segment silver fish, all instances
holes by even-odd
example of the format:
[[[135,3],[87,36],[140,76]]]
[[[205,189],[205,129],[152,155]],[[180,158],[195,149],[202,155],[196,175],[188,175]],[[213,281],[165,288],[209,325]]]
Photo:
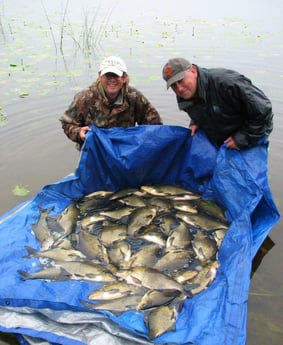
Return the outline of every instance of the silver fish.
[[[171,195],[169,196],[176,195],[180,195],[193,194],[192,192],[179,186],[167,185],[157,185],[155,186],[141,186],[141,190],[146,192],[152,195],[158,196],[162,196]]]
[[[173,275],[172,275],[175,280],[181,284],[184,284],[198,275],[199,271],[200,270],[194,269],[186,268],[173,273]]]
[[[132,267],[143,266],[149,267],[153,267],[158,259],[159,254],[161,247],[157,244],[154,243],[150,244],[144,245],[132,255],[129,261],[129,265]]]
[[[201,230],[199,229],[193,239],[192,244],[193,249],[197,256],[199,260],[203,263],[205,263],[210,260],[214,259],[215,256],[218,250],[217,246],[215,241],[213,240]]]
[[[71,239],[65,238],[63,238],[57,241],[56,242],[56,247],[59,248],[68,250],[72,250],[74,249],[72,244],[70,240]]]
[[[55,281],[53,280],[62,281],[69,280],[70,278],[70,274],[66,271],[63,269],[59,267],[50,267],[42,269],[41,269],[35,272],[30,272],[30,273],[20,270],[16,271],[21,275],[21,280],[35,279],[50,280]]]
[[[106,267],[100,264],[95,263],[91,261],[86,260],[84,261],[55,261],[54,264],[56,267],[60,267],[70,274],[70,279],[75,280],[81,280],[99,282],[113,282],[117,280],[115,276],[110,272],[110,269],[113,273],[114,268]]]
[[[184,301],[186,298],[186,294],[180,294],[167,305],[162,305],[153,309],[146,313],[145,320],[147,326],[149,330],[149,335],[150,339],[154,339],[160,336],[169,331],[174,331],[176,328],[176,321],[177,317],[183,306]]]
[[[171,232],[167,239],[166,244],[166,251],[168,251],[174,249],[187,249],[191,244],[193,237],[193,236],[190,231],[188,225],[184,222],[180,221],[179,225],[173,230]]]
[[[189,251],[180,249],[176,249],[167,252],[158,260],[154,266],[155,269],[161,271],[165,271],[172,272],[176,270],[180,269],[189,264],[192,260],[192,253]]]
[[[165,235],[169,236],[172,230],[173,230],[178,227],[180,223],[178,219],[172,214],[170,213],[168,214],[164,213],[166,214],[162,214],[155,218],[154,222],[158,225],[160,229]]]
[[[218,248],[220,248],[220,247],[225,236],[227,231],[226,229],[217,229],[213,231],[212,230],[212,235],[214,239],[216,242]]]
[[[78,246],[78,250],[82,252],[88,259],[93,260],[98,260],[102,262],[109,262],[107,253],[105,248],[97,236],[93,235],[86,231],[82,229],[81,229],[78,236],[79,238]]]
[[[157,244],[161,247],[165,247],[166,245],[167,238],[165,234],[162,232],[158,231],[158,227],[156,225],[152,224],[151,223],[140,235],[139,233],[138,238]]]
[[[143,198],[137,195],[133,194],[134,195],[131,195],[118,199],[119,202],[128,206],[135,207],[142,207],[146,206],[146,202],[143,199]]]
[[[148,204],[152,206],[157,208],[158,210],[158,212],[167,212],[171,211],[171,210],[173,206],[171,200],[170,200],[165,197],[155,196],[157,197],[154,197],[148,198]]]
[[[124,206],[126,207],[122,207],[116,210],[110,210],[100,211],[99,213],[100,215],[105,216],[112,219],[117,220],[121,219],[121,218],[129,215],[133,212],[134,208],[129,206]]]
[[[208,215],[213,217],[223,222],[228,224],[228,221],[226,220],[224,212],[222,208],[214,202],[209,201],[209,200],[200,199],[195,201],[196,205],[198,206],[199,210],[207,214]]]
[[[129,267],[129,264],[132,252],[131,245],[125,240],[120,240],[122,241],[117,241],[113,242],[111,246],[107,248],[107,252],[109,257],[110,262],[114,265],[120,268],[123,267]]]
[[[95,198],[102,199],[108,197],[114,193],[111,191],[102,190],[98,190],[85,195],[84,196],[81,200],[81,202]]]
[[[77,206],[72,203],[64,210],[63,211],[58,219],[59,224],[63,230],[63,236],[66,237],[70,234],[75,231],[78,218],[79,214],[79,210]]]
[[[176,212],[176,217],[181,219],[188,224],[189,224],[195,227],[201,228],[208,231],[210,230],[221,229],[228,229],[228,227],[227,223],[220,221],[217,220],[211,217],[201,214],[191,214],[183,212]]]
[[[108,197],[114,193],[110,191],[95,191],[97,192],[90,193],[86,195],[79,201],[77,203],[79,209],[81,214],[84,214],[94,209],[94,208],[98,209],[105,206],[108,202]]]
[[[47,220],[47,216],[53,208],[43,209],[39,207],[40,214],[37,223],[31,225],[32,230],[36,238],[40,243],[41,249],[44,250],[48,249],[53,245],[54,239],[51,231],[49,227],[48,226]]]
[[[199,272],[197,276],[190,280],[188,285],[186,287],[186,291],[189,290],[189,292],[193,295],[195,295],[201,292],[207,288],[212,282],[215,278],[217,271],[219,265],[217,261],[214,261],[210,262],[204,267]],[[191,289],[190,287],[190,283],[192,287]]]
[[[149,335],[150,339],[154,339],[160,336],[169,331],[175,331],[176,327],[177,310],[169,305],[162,305],[158,307],[151,310],[147,315],[146,319],[147,327],[149,330]]]
[[[67,207],[63,210],[59,217],[47,217],[47,222],[48,226],[52,231],[54,235],[53,235],[55,240],[54,241],[53,246],[57,246],[58,243],[63,239],[67,237],[71,234],[75,232],[77,224],[78,217],[80,213],[79,209],[76,205],[72,203]]]
[[[138,287],[134,285],[128,284],[124,282],[116,282],[112,283],[109,283],[90,293],[88,297],[91,300],[110,300],[119,298],[135,294],[141,295],[145,293],[146,291],[144,288]]]
[[[86,216],[79,220],[79,222],[80,226],[84,229],[86,229],[93,224],[96,223],[103,221],[107,218],[106,217],[97,212],[89,216]]]
[[[201,196],[197,194],[187,194],[183,195],[171,195],[167,196],[168,199],[174,201],[184,201],[182,202],[188,201],[197,200],[201,198]]]
[[[186,203],[183,201],[174,201],[173,203],[173,207],[177,210],[194,214],[196,214],[198,213],[198,209],[193,205],[187,202]]]
[[[150,290],[144,294],[141,300],[135,309],[139,310],[143,310],[151,308],[160,306],[161,305],[165,305],[172,301],[174,298],[181,294],[181,292],[176,290],[169,290],[163,289],[165,290]]]
[[[78,260],[82,260],[86,258],[84,254],[81,252],[77,250],[73,249],[69,249],[57,248],[57,247],[43,251],[37,251],[29,246],[25,246],[25,250],[26,249],[28,253],[25,257],[29,257],[46,258],[52,260],[69,261]]]
[[[114,224],[112,225],[102,227],[102,232],[101,230],[100,239],[101,241],[105,246],[110,245],[114,242],[117,241],[125,239],[127,236],[127,226],[122,224],[122,225],[117,224],[117,225]]]
[[[133,188],[125,188],[127,189],[123,189],[115,192],[109,197],[109,200],[115,200],[120,199],[133,194],[139,191],[137,190],[139,189]]]
[[[148,226],[156,215],[158,213],[157,212],[156,208],[152,207],[140,207],[138,208],[137,208],[130,214],[128,222],[128,235],[133,236],[137,235],[140,230],[144,227]]]
[[[84,301],[81,300],[81,302],[86,308],[94,310],[106,310],[110,311],[115,314],[119,314],[129,310],[135,310],[137,305],[141,299],[141,295],[135,294],[133,295],[127,295],[123,297],[115,299],[108,300],[104,300],[94,304]]]
[[[138,286],[142,286],[149,289],[154,289],[158,290],[167,289],[171,289],[175,290],[182,291],[183,289],[182,285],[178,283],[172,278],[161,272],[156,269],[143,267],[132,267],[134,268],[117,271],[116,274],[118,277],[123,279],[130,284],[133,284]]]

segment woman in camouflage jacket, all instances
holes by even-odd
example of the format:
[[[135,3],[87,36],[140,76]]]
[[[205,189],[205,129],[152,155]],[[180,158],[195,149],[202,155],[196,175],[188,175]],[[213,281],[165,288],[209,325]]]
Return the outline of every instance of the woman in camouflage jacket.
[[[85,139],[86,132],[91,130],[90,125],[92,124],[98,127],[108,128],[113,127],[121,127],[125,128],[137,125],[161,125],[162,121],[158,112],[142,93],[135,88],[129,85],[129,78],[125,64],[119,57],[111,56],[102,61],[98,74],[97,80],[85,90],[82,91],[75,95],[73,100],[70,106],[60,118],[64,132],[72,141],[76,142],[80,148]]]

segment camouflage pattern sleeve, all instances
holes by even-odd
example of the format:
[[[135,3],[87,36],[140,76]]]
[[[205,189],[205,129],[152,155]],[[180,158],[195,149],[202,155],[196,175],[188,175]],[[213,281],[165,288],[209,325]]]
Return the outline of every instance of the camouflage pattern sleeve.
[[[91,97],[91,93],[89,90],[85,90],[75,95],[73,100],[69,107],[59,119],[61,122],[64,132],[68,138],[77,143],[82,144],[79,134],[81,127],[87,126],[90,123],[86,123],[86,118],[88,110],[88,104]]]
[[[75,122],[75,120],[70,117],[66,111],[61,117],[60,120],[61,121],[63,130],[67,137],[73,141],[79,143],[81,143],[79,136],[80,128],[83,126],[81,126]]]

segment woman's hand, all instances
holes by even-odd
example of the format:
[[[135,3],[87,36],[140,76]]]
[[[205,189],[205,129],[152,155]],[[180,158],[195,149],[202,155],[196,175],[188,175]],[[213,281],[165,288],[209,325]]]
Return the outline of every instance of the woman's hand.
[[[91,131],[91,128],[88,126],[84,126],[86,127],[81,127],[79,134],[80,139],[83,141],[85,141],[86,133],[86,132]]]

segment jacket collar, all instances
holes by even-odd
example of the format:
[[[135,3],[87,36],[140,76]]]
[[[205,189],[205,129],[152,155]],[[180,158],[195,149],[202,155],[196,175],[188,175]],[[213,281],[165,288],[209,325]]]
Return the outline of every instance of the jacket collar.
[[[208,85],[208,77],[207,70],[196,65],[198,73],[198,84],[197,93],[198,97],[206,102],[206,92]]]

